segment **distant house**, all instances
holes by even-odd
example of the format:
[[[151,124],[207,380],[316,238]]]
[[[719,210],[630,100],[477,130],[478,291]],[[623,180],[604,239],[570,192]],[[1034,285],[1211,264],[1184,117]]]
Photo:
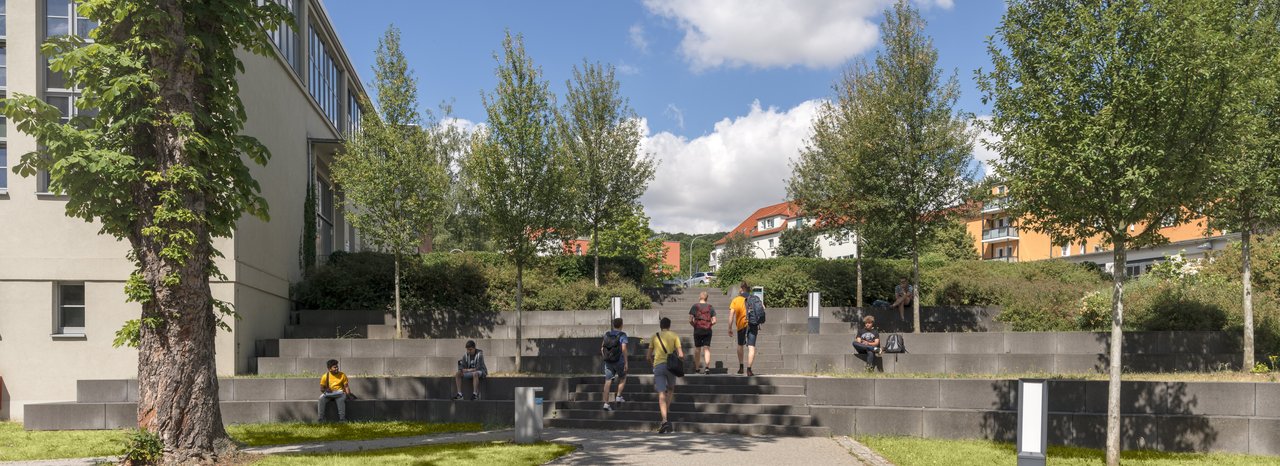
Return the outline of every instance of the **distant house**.
[[[759,209],[745,219],[725,236],[716,242],[709,258],[709,266],[716,271],[720,265],[719,258],[730,236],[740,232],[750,238],[752,254],[757,258],[776,257],[781,234],[785,229],[812,226],[813,220],[803,216],[793,202],[783,202],[778,204],[767,206]],[[857,247],[853,237],[844,239],[828,234],[818,235],[818,241],[821,258],[828,259],[850,258],[856,255]]]
[[[677,241],[663,241],[664,251],[663,264],[671,267],[672,272],[680,272],[681,243]],[[563,251],[565,254],[578,255],[586,255],[590,253],[590,239],[584,237],[565,241],[563,242]]]

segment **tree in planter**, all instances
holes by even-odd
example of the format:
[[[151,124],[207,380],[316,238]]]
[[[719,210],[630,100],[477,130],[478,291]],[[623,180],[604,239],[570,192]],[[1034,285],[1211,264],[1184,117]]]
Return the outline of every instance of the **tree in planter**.
[[[777,250],[777,255],[781,257],[819,257],[821,252],[818,242],[819,233],[817,229],[812,227],[800,227],[796,228],[788,228],[781,233]]]
[[[356,208],[348,211],[348,218],[369,244],[394,255],[394,310],[396,318],[396,338],[402,338],[401,267],[403,256],[416,252],[423,239],[444,217],[451,178],[447,169],[454,155],[463,147],[461,134],[452,126],[437,122],[429,112],[424,120],[418,109],[417,82],[401,49],[399,30],[393,26],[387,29],[379,43],[374,66],[379,115],[365,111],[360,127],[333,162],[332,177]]]
[[[735,231],[728,236],[721,252],[718,258],[718,263],[724,265],[737,258],[749,258],[754,256],[750,239],[745,233]]]
[[[554,130],[554,102],[546,83],[541,80],[541,71],[526,54],[522,38],[508,33],[503,42],[503,54],[496,54],[498,84],[495,92],[484,96],[488,127],[473,135],[471,152],[464,157],[462,165],[463,180],[472,196],[472,204],[485,229],[516,266],[517,345],[522,345],[523,272],[541,249],[558,243],[557,236],[572,237],[572,185],[567,154],[559,148]],[[517,352],[517,368],[521,363],[520,352]]]
[[[41,140],[41,150],[24,155],[15,169],[24,177],[47,169],[52,191],[66,193],[66,215],[101,224],[101,232],[130,242],[128,257],[136,266],[125,287],[129,301],[141,303],[142,313],[117,333],[116,344],[138,346],[138,426],[160,437],[163,464],[213,462],[234,448],[223,427],[218,402],[218,384],[214,356],[214,339],[218,328],[229,328],[218,314],[232,315],[229,305],[211,297],[210,276],[222,276],[213,260],[218,254],[211,244],[214,237],[230,237],[239,218],[246,213],[267,220],[267,207],[244,159],[263,166],[269,157],[266,147],[252,137],[241,135],[246,118],[238,90],[237,73],[243,66],[237,55],[242,49],[257,54],[274,53],[263,25],[278,25],[290,17],[285,7],[248,0],[209,0],[195,3],[173,0],[87,0],[79,3],[78,14],[98,23],[90,43],[74,35],[51,38],[41,49],[54,71],[64,73],[70,86],[82,90],[76,106],[98,112],[83,112],[64,125],[57,110],[34,96],[14,94],[2,111],[21,131]]]
[[[1212,229],[1240,232],[1241,236],[1241,259],[1243,334],[1243,369],[1253,369],[1255,362],[1253,295],[1251,245],[1254,235],[1280,225],[1280,151],[1280,94],[1275,85],[1280,69],[1280,36],[1277,32],[1277,7],[1265,2],[1252,28],[1245,29],[1237,43],[1252,53],[1244,57],[1244,71],[1254,77],[1245,95],[1253,97],[1246,102],[1241,129],[1241,137],[1235,139],[1238,145],[1228,156],[1210,158],[1209,189],[1206,194],[1206,204],[1202,211],[1208,218],[1206,226]]]
[[[1232,138],[1242,99],[1243,81],[1235,71],[1250,47],[1234,45],[1237,33],[1246,27],[1242,8],[1254,2],[1217,2],[1206,0],[1159,0],[1143,2],[1054,3],[1011,0],[995,36],[988,41],[994,69],[979,76],[979,85],[994,110],[988,128],[1003,140],[995,145],[1001,157],[994,167],[1011,192],[1008,209],[1027,228],[1048,234],[1056,245],[1099,237],[1113,246],[1113,280],[1106,463],[1118,465],[1120,446],[1120,387],[1125,257],[1128,250],[1165,241],[1159,232],[1162,223],[1184,223],[1201,195],[1210,159],[1233,156],[1224,151]]]
[[[582,69],[574,67],[572,81],[567,82],[566,102],[556,117],[558,138],[575,168],[577,204],[582,226],[590,231],[594,266],[593,279],[596,286],[600,285],[599,261],[600,249],[593,246],[600,240],[600,231],[608,225],[624,221],[654,175],[656,161],[640,152],[639,145],[642,138],[639,121],[620,92],[613,66],[584,63]]]

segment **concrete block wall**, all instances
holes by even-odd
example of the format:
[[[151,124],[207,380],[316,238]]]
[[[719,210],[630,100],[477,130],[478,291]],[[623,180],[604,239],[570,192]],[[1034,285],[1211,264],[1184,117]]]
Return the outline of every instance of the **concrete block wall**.
[[[836,434],[873,435],[905,435],[935,438],[977,438],[1004,441],[1016,440],[1017,380],[935,379],[859,379],[811,378],[805,384],[812,415]],[[1122,435],[1126,449],[1152,449],[1170,451],[1208,451],[1280,456],[1280,417],[1277,409],[1280,384],[1227,382],[1125,382],[1122,386]],[[1049,381],[1049,438],[1051,444],[1101,448],[1105,446],[1106,381]]]

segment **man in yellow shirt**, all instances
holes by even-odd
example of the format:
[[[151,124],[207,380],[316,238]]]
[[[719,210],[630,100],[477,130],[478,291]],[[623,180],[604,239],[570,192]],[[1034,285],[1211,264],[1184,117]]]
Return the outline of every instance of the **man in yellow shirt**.
[[[668,411],[674,396],[673,390],[677,376],[667,369],[667,357],[674,352],[682,361],[685,356],[682,349],[679,336],[670,330],[671,322],[669,318],[664,317],[660,321],[660,331],[651,338],[648,355],[652,358],[655,388],[659,396],[659,405],[662,421],[658,433],[669,433],[673,431],[673,426],[668,420]]]
[[[326,363],[328,370],[320,379],[321,393],[317,406],[317,422],[324,422],[326,403],[332,399],[337,406],[339,422],[346,422],[345,401],[350,394],[348,377],[339,369],[338,360],[332,359]]]
[[[729,336],[734,337],[736,332],[738,346],[737,351],[739,366],[737,374],[744,374],[744,348],[746,352],[746,371],[748,376],[755,375],[751,369],[756,352],[756,343],[758,328],[749,326],[748,322],[746,304],[746,297],[750,289],[748,283],[744,282],[739,285],[739,295],[732,300],[730,306],[730,320],[732,324],[729,329]]]

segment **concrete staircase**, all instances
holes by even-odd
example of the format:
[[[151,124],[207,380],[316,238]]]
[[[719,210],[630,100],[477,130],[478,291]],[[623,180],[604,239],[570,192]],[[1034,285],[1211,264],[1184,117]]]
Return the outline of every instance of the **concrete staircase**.
[[[668,417],[677,432],[712,433],[727,433],[747,435],[830,436],[830,429],[819,425],[810,413],[804,380],[800,378],[715,376],[690,375],[681,379],[674,389],[675,395]],[[582,379],[568,395],[567,401],[558,402],[547,424],[553,427],[638,431],[656,431],[661,420],[652,376],[631,376],[623,392],[626,403],[611,403],[615,411],[609,412],[602,409],[603,386],[600,380]]]

